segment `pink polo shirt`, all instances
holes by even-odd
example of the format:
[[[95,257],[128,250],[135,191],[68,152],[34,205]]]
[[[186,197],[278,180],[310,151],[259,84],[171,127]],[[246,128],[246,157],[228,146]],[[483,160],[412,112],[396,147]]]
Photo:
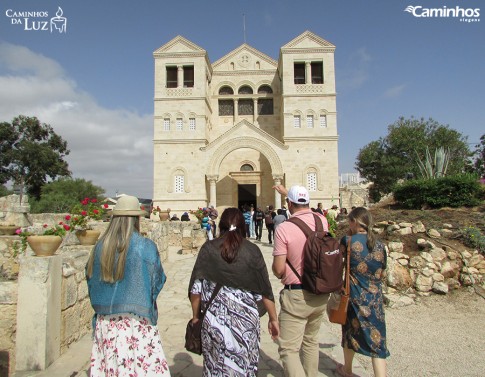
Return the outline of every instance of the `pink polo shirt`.
[[[286,221],[277,226],[275,231],[273,256],[278,256],[285,255],[292,265],[298,272],[301,276],[303,267],[303,249],[306,241],[306,237],[299,227],[291,222]],[[328,231],[328,223],[325,217],[319,213],[313,212],[309,209],[304,209],[293,214],[292,217],[297,217],[304,221],[311,229],[315,229],[315,223],[313,215],[317,215],[321,220],[325,231]],[[285,276],[280,280],[284,284],[300,284],[301,282],[286,263],[286,269]]]

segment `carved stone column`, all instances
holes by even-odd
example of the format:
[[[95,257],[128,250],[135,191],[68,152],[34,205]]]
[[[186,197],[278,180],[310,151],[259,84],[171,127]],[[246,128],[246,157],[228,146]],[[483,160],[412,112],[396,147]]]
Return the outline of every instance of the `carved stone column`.
[[[307,62],[309,61],[305,62],[305,84],[311,84],[311,62]]]
[[[253,99],[253,124],[256,124],[258,112],[258,101],[255,97],[255,99]]]
[[[274,190],[275,194],[274,199],[274,206],[275,210],[281,208],[281,195],[278,191]],[[280,185],[283,177],[281,176],[273,176],[274,184],[274,186]]]
[[[177,86],[178,88],[182,88],[183,86],[183,81],[184,77],[183,72],[183,66],[179,65],[177,67]]]
[[[210,189],[209,194],[209,205],[214,205],[212,206],[217,207],[216,198],[217,192],[216,188],[216,184],[218,179],[218,176],[216,175],[214,176],[207,176],[207,180],[209,181],[209,185]]]
[[[238,121],[238,115],[239,117],[238,110],[238,101],[236,98],[234,101],[234,123],[236,124]]]

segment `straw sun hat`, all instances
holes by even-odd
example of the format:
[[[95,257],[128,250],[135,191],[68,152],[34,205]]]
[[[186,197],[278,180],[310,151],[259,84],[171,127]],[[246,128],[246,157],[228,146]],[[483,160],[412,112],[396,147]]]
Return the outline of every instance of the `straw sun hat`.
[[[145,214],[145,211],[140,209],[140,205],[138,199],[133,196],[121,196],[118,200],[112,212],[112,216],[140,216]]]

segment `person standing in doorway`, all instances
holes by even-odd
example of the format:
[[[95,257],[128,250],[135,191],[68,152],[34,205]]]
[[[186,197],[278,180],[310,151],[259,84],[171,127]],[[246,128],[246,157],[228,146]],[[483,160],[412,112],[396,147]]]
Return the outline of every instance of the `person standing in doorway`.
[[[261,241],[263,224],[264,213],[262,212],[261,207],[257,207],[257,208],[254,212],[253,218],[252,219],[255,225],[256,240]]]
[[[272,244],[272,239],[274,235],[274,229],[275,229],[274,225],[273,220],[276,215],[273,208],[274,208],[271,204],[270,207],[269,205],[265,214],[265,225],[267,229],[268,233],[268,240],[269,244]]]

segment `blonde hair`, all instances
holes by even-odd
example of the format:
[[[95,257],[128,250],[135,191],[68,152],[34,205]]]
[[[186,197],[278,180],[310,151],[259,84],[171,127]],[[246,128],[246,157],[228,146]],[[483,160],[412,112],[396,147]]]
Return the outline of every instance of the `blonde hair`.
[[[130,243],[131,236],[134,231],[139,231],[139,216],[113,216],[107,230],[101,237],[98,242],[102,244],[100,261],[101,263],[101,280],[105,282],[112,283],[123,279],[124,275],[125,264],[127,251]],[[96,246],[92,250],[88,261],[87,270],[87,275],[90,279],[92,277]]]
[[[363,207],[358,207],[353,209],[348,216],[349,220],[353,220],[357,222],[367,233],[367,247],[371,250],[373,249],[376,243],[376,238],[372,230],[373,224],[373,219],[371,214],[368,210]]]

